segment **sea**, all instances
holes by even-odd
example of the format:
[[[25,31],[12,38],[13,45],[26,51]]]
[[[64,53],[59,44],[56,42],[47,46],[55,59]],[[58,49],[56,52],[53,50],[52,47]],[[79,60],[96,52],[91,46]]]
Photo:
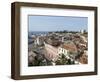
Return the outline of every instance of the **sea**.
[[[28,32],[28,42],[29,44],[33,43],[32,35],[41,35],[44,34],[42,35],[47,34],[50,32],[48,31],[30,31],[32,32]]]
[[[36,35],[47,34],[50,32],[48,31],[30,31],[29,33],[29,37],[31,35]]]

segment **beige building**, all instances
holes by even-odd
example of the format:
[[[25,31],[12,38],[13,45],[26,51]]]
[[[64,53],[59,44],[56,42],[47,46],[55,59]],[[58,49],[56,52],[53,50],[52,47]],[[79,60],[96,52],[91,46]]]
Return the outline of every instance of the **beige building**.
[[[57,50],[59,50],[55,47],[49,44],[45,43],[44,42],[45,48],[46,52],[47,50],[47,54],[45,54],[45,57],[49,60],[54,60],[55,61],[57,59],[58,55]]]

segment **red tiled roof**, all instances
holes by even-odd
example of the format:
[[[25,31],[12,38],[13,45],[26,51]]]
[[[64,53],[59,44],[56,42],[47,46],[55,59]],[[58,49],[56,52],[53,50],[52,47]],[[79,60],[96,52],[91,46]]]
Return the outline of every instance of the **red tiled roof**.
[[[62,48],[72,51],[76,52],[77,50],[76,46],[73,44],[66,44],[62,45]]]

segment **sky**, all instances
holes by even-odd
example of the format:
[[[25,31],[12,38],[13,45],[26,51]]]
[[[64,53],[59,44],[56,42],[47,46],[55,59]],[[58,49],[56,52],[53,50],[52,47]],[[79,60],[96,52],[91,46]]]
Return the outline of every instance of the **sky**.
[[[81,29],[87,30],[88,24],[88,18],[86,17],[78,17],[64,16],[44,16],[40,15],[42,16],[36,15],[29,15],[28,18],[28,30],[31,31],[61,31],[65,30],[72,31],[78,31],[83,30]]]

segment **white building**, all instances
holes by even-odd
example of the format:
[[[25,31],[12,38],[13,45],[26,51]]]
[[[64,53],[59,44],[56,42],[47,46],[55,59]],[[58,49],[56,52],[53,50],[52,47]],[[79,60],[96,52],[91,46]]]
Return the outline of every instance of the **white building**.
[[[63,54],[67,55],[68,54],[68,50],[64,48],[60,47],[58,49],[58,54]]]
[[[37,37],[34,43],[39,45],[39,37]]]
[[[44,42],[42,38],[43,37],[37,36],[36,41],[35,39],[35,44],[38,45],[42,45]]]
[[[82,30],[79,31],[83,34],[84,32],[83,28]]]
[[[62,42],[64,42],[64,37],[62,37]]]

